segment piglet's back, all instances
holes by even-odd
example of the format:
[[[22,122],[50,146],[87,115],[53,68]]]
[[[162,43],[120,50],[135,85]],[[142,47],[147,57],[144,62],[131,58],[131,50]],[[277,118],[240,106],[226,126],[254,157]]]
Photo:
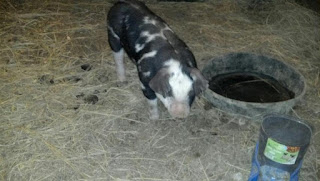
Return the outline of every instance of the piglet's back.
[[[194,56],[184,42],[180,40],[168,25],[161,18],[157,16],[141,2],[133,0],[123,0],[117,2],[110,10],[108,16],[108,26],[111,26],[114,31],[119,37],[121,39],[122,45],[130,58],[137,62],[147,53],[155,50],[162,56],[157,59],[158,63],[162,63],[171,58],[178,60],[185,64],[187,64],[191,67],[196,67]]]

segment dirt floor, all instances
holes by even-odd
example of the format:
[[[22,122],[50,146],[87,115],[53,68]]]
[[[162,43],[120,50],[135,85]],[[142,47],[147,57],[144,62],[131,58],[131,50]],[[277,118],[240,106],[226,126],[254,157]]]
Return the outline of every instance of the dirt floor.
[[[112,1],[84,0],[45,1],[11,0],[1,0],[0,5],[0,175],[0,180],[20,181],[27,180],[146,180],[151,181],[169,180],[200,181],[204,180],[233,181],[247,180],[251,166],[251,158],[259,133],[259,120],[252,120],[222,112],[213,107],[202,97],[196,99],[189,117],[182,120],[171,119],[164,107],[160,106],[161,113],[160,120],[149,120],[146,101],[140,89],[136,68],[130,61],[126,61],[128,84],[118,87],[112,53],[107,43],[106,22],[106,14],[112,5]],[[302,101],[293,109],[292,114],[311,123],[314,127],[314,135],[304,161],[300,177],[300,181],[318,181],[320,176],[320,133],[320,17],[318,13],[298,5],[291,1],[257,1],[210,0],[203,2],[168,2],[146,1],[147,5],[167,22],[171,27],[188,45],[193,52],[201,69],[212,58],[232,52],[251,52],[276,58],[293,66],[305,76],[307,84],[307,92]]]

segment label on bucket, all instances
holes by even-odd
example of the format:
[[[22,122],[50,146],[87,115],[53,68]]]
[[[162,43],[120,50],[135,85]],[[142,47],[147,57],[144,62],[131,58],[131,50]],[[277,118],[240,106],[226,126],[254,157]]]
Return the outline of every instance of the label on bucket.
[[[300,147],[293,147],[284,145],[279,143],[275,141],[270,138],[268,138],[266,146],[264,151],[264,155],[268,158],[278,163],[283,164],[290,165],[294,164],[296,160],[299,153]]]

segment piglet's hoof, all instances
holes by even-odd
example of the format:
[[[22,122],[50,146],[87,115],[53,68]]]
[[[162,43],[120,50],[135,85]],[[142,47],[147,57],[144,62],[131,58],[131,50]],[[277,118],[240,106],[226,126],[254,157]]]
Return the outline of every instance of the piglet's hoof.
[[[149,115],[150,119],[151,120],[158,120],[159,118],[159,114],[151,114]]]
[[[158,110],[156,110],[152,109],[154,110],[149,110],[149,116],[150,120],[158,120],[159,119],[159,115]]]
[[[128,84],[128,81],[118,81],[116,85],[118,86],[116,87],[123,87]]]

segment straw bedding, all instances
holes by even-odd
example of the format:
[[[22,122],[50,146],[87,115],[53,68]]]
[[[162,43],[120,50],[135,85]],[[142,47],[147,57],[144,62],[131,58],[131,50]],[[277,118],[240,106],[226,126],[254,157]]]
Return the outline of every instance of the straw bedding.
[[[164,107],[160,106],[161,120],[151,121],[148,117],[146,101],[140,90],[136,69],[130,61],[126,62],[128,84],[118,85],[112,54],[107,42],[106,25],[106,15],[113,2],[96,0],[82,1],[21,0],[17,1],[4,0],[0,2],[0,121],[0,180],[184,180],[233,180],[237,181],[246,180],[251,166],[251,157],[259,132],[259,126],[257,122],[222,112],[210,106],[203,97],[198,98],[193,105],[191,115],[183,120],[171,119]],[[312,143],[306,156],[300,177],[302,181],[314,181],[319,178],[320,122],[320,57],[319,14],[291,1],[262,1],[253,4],[248,1],[212,1],[185,3],[147,1],[147,6],[166,20],[172,28],[189,46],[194,53],[201,69],[210,58],[233,52],[249,52],[271,56],[292,65],[305,76],[308,88],[305,98],[293,110],[293,114],[313,124],[315,129]]]

